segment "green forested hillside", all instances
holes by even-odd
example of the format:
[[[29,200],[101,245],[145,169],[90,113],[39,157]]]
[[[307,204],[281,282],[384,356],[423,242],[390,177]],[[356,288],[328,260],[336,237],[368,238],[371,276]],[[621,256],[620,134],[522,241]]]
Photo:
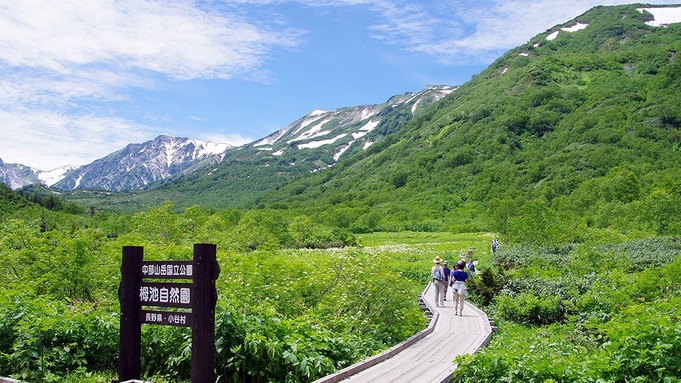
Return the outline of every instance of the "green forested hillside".
[[[152,190],[115,196],[84,192],[69,197],[82,204],[131,212],[169,199],[182,208],[196,204],[207,207],[298,209],[326,223],[361,232],[404,229],[425,231],[448,230],[460,231],[495,230],[506,236],[527,233],[522,206],[540,206],[552,223],[544,232],[522,240],[536,241],[550,238],[563,244],[579,238],[584,228],[612,228],[625,231],[638,230],[662,234],[680,232],[681,212],[678,208],[681,171],[681,64],[677,54],[681,48],[681,23],[658,28],[644,24],[653,17],[634,6],[597,7],[567,23],[548,30],[499,58],[488,68],[429,109],[408,120],[396,109],[385,139],[327,169],[314,173],[290,168],[295,158],[282,157],[279,165],[245,161],[248,151],[228,160],[209,174],[192,176]],[[580,23],[588,26],[575,32],[561,31],[553,41],[545,38],[553,32]]]
[[[650,230],[661,234],[679,231],[681,173],[681,60],[675,55],[681,48],[681,23],[662,28],[643,24],[651,15],[642,13],[633,6],[595,8],[565,26],[586,22],[589,26],[578,32],[561,32],[554,41],[544,39],[552,29],[504,55],[486,69],[388,140],[327,171],[292,183],[262,199],[271,205],[332,210],[357,230],[386,230],[404,228],[463,230],[490,228],[506,235],[526,232],[512,221],[528,203],[547,208],[574,226],[562,241],[574,240],[582,227],[612,227],[623,230]],[[566,232],[561,227],[554,233]]]

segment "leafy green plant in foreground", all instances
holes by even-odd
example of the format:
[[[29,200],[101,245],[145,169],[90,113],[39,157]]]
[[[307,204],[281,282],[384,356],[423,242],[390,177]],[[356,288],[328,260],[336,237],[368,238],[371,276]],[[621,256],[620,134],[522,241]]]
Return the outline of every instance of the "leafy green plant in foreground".
[[[490,238],[485,234],[456,235],[425,233],[383,233],[363,239],[372,246],[337,249],[305,249],[242,251],[222,237],[218,253],[222,271],[217,283],[219,294],[216,316],[217,372],[223,382],[309,382],[392,346],[425,327],[427,320],[418,306],[418,295],[429,278],[426,271],[436,255],[451,258],[470,245],[489,263],[489,255],[483,254]],[[44,234],[26,222],[11,221],[17,231],[5,231],[2,238],[8,244],[16,243],[20,255],[33,251],[37,257],[47,257],[56,264],[77,254],[79,246],[69,247],[73,252],[55,250],[41,244],[58,239],[66,245],[82,243],[84,255],[93,262],[93,268],[75,268],[74,280],[81,280],[86,270],[91,291],[90,299],[64,297],[57,280],[44,280],[50,284],[20,283],[31,278],[36,267],[14,252],[1,252],[4,260],[16,266],[17,273],[2,275],[7,283],[0,285],[0,375],[11,376],[29,381],[92,382],[106,381],[117,368],[118,340],[117,270],[122,244],[134,243],[144,245],[146,259],[187,259],[191,253],[192,232],[164,229],[164,225],[187,226],[187,220],[175,219],[165,222],[143,219],[131,224],[148,234],[124,233],[110,237],[93,228],[85,231],[56,230]],[[187,380],[190,369],[190,332],[183,328],[143,325],[142,330],[142,376],[157,382]],[[194,230],[203,233],[203,225],[211,225],[211,219],[203,220],[198,216]],[[159,243],[158,236],[168,236],[172,243]],[[400,244],[402,236],[406,236],[408,245]]]
[[[576,248],[563,255],[563,266],[550,263],[540,266],[527,262],[518,262],[519,266],[508,269],[505,286],[485,310],[495,314],[500,331],[495,334],[489,346],[474,354],[457,358],[456,381],[541,382],[678,382],[681,375],[681,310],[681,259],[676,238],[651,238],[646,240],[637,240],[616,245],[597,247],[598,251],[608,251],[597,261],[601,267],[589,274],[583,273],[585,266],[579,266],[579,262],[589,264],[594,257],[593,250]],[[642,262],[633,267],[630,261],[638,249],[656,249],[660,266]],[[528,257],[537,259],[539,255],[530,251]],[[559,318],[551,318],[552,313],[562,313]]]

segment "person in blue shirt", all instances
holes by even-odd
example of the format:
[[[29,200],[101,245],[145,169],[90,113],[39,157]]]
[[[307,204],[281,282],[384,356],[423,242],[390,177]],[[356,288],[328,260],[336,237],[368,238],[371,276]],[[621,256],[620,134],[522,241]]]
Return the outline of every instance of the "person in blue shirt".
[[[454,300],[455,315],[462,316],[462,312],[464,307],[465,297],[467,295],[466,284],[469,277],[465,270],[466,266],[465,261],[463,262],[459,262],[456,266],[456,270],[452,273],[451,278],[451,284]]]
[[[473,259],[470,259],[470,260],[467,265],[467,268],[470,275],[470,278],[473,278],[475,275],[476,271],[475,267],[475,263]]]
[[[446,301],[446,299],[448,288],[450,281],[451,270],[449,269],[448,265],[448,261],[444,261],[442,270],[443,272],[444,278],[443,283],[444,281],[443,294],[443,300]]]

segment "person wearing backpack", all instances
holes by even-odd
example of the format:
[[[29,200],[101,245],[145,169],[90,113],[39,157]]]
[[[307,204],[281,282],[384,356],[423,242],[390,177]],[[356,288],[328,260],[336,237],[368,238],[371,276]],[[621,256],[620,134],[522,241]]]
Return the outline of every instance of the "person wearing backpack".
[[[443,268],[439,265],[443,261],[439,256],[435,256],[437,257],[433,260],[435,264],[431,269],[431,278],[433,286],[435,290],[435,295],[436,307],[444,307],[444,299],[443,292],[444,288],[443,283],[444,279],[444,275]]]

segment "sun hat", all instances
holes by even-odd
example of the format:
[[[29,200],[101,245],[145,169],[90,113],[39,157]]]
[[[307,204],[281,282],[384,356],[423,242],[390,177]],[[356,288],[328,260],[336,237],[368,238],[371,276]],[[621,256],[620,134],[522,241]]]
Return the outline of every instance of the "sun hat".
[[[448,261],[445,260],[444,263],[446,265],[448,265]]]
[[[437,257],[432,261],[436,263],[441,263],[442,261],[442,260],[439,256],[435,256]]]

